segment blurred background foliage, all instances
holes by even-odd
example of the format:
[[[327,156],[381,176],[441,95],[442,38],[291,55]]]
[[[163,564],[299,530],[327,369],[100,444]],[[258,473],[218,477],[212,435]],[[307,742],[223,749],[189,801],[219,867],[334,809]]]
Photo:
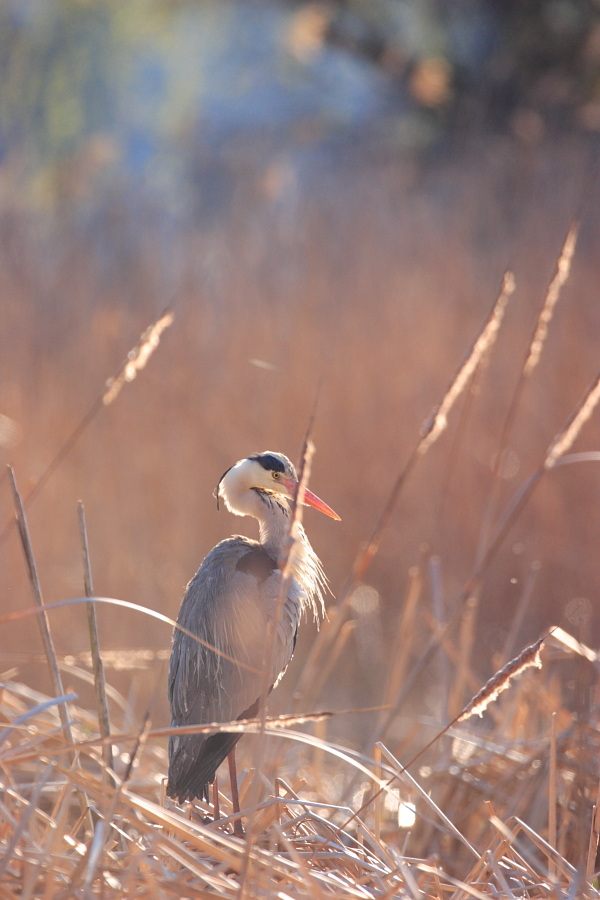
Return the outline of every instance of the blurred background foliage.
[[[338,592],[359,546],[366,539],[421,428],[496,295],[504,269],[514,266],[518,288],[496,351],[448,433],[411,479],[371,572],[368,609],[353,605],[359,627],[326,685],[319,703],[359,706],[381,702],[381,682],[410,567],[429,554],[439,561],[444,618],[472,569],[499,434],[532,325],[571,219],[580,211],[582,224],[576,259],[538,374],[523,398],[502,494],[505,503],[563,424],[598,366],[600,252],[596,144],[600,123],[600,6],[597,2],[480,0],[347,0],[343,2],[252,2],[248,0],[5,0],[0,9],[0,446],[26,494],[56,455],[139,335],[168,303],[176,317],[147,368],[113,405],[101,411],[29,509],[32,535],[47,601],[83,593],[76,520],[76,499],[86,503],[96,591],[141,603],[175,616],[186,582],[215,541],[252,525],[215,512],[211,492],[224,468],[254,450],[278,449],[294,457],[301,444],[318,378],[323,376],[312,487],[343,516],[339,526],[307,513],[307,529]],[[593,467],[570,467],[548,477],[500,553],[484,586],[474,657],[475,669],[487,678],[531,570],[539,574],[520,645],[560,616],[573,598],[597,595],[597,476]],[[169,629],[124,611],[98,611],[106,650],[145,649],[168,654]],[[3,664],[42,684],[31,622],[3,629]],[[4,607],[15,610],[31,603],[15,529],[1,545]],[[85,614],[75,610],[52,615],[60,653],[77,657],[87,646]],[[165,672],[156,660],[143,669],[108,674],[123,691],[140,691],[139,710]],[[313,633],[305,626],[293,666],[273,702],[285,708]],[[422,678],[417,703],[438,710],[437,669]],[[581,439],[583,449],[598,446],[599,427],[592,421]],[[161,686],[153,700],[157,724],[167,715]],[[12,515],[6,478],[0,500],[3,522]]]
[[[495,0],[340,0],[328,2],[235,2],[231,0],[133,0],[124,4],[103,0],[7,0],[0,11],[0,68],[3,76],[0,104],[0,148],[5,172],[22,201],[37,208],[101,195],[125,180],[133,195],[145,190],[174,220],[201,221],[227,203],[226,181],[237,155],[283,148],[308,165],[312,155],[334,150],[337,142],[368,142],[380,153],[429,148],[476,127],[509,130],[526,143],[537,143],[547,130],[600,130],[600,8],[597,3],[544,0],[500,3]]]

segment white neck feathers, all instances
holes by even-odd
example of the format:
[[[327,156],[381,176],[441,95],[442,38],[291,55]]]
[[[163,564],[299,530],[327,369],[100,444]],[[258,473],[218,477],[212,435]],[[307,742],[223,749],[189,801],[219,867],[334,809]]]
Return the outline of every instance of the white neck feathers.
[[[260,542],[274,558],[278,558],[283,546],[289,524],[289,509],[287,501],[283,496],[256,486],[256,475],[260,465],[250,458],[239,462],[226,473],[219,486],[219,496],[223,498],[227,509],[236,516],[252,516],[258,521],[260,530]]]

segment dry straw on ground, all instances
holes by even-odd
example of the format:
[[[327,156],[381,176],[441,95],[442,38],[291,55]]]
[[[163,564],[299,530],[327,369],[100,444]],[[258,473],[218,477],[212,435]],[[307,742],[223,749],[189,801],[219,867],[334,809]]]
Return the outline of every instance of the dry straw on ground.
[[[263,779],[261,796],[253,809],[244,808],[252,773],[243,774],[241,788],[244,819],[254,818],[254,842],[245,867],[246,843],[233,837],[230,798],[221,794],[223,820],[212,824],[210,806],[196,801],[193,809],[179,810],[164,797],[165,745],[148,735],[130,766],[136,735],[116,736],[116,775],[106,778],[96,715],[73,705],[73,695],[50,699],[17,682],[4,680],[0,697],[0,761],[5,785],[0,798],[0,896],[9,898],[116,897],[238,897],[244,871],[246,897],[431,898],[505,897],[540,898],[595,893],[571,861],[578,851],[577,842],[589,838],[576,820],[578,794],[588,799],[597,792],[597,782],[575,737],[579,726],[557,692],[556,679],[539,673],[522,678],[498,704],[495,728],[484,732],[452,729],[445,752],[410,777],[384,745],[377,761],[296,732],[289,733],[298,767],[294,775],[288,765],[271,783]],[[395,775],[395,786],[377,812],[372,806],[345,829],[339,829],[351,810],[342,802],[343,784],[358,766],[363,784],[351,803],[356,807],[364,794]],[[543,657],[548,670],[573,652],[590,656],[590,648],[566,646],[561,634],[550,637]],[[548,792],[557,806],[557,850],[549,844],[547,828]],[[553,751],[548,711],[558,706],[553,787],[549,783],[549,762]],[[301,747],[322,747],[327,761],[319,774],[312,768]],[[77,756],[69,763],[71,747],[58,711],[68,703]],[[588,721],[580,735],[589,750],[599,751],[597,727]],[[76,792],[84,792],[90,805],[92,825],[82,813]]]

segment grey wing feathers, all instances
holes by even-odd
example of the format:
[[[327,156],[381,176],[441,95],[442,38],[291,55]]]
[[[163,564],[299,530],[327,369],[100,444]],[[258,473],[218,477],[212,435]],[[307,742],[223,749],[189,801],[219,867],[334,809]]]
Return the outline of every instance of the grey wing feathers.
[[[258,543],[236,536],[218,544],[207,557],[187,588],[177,622],[209,644],[218,647],[236,660],[258,671],[253,672],[226,659],[176,629],[174,636],[169,673],[169,695],[173,725],[201,724],[255,716],[262,685],[261,669],[265,658],[265,640],[269,618],[273,615],[279,584],[279,574],[275,562]],[[215,734],[208,738],[204,735],[174,736],[170,742],[169,794],[180,799],[191,798],[204,793],[218,766],[240,737],[235,734]],[[278,632],[270,683],[275,683],[291,658],[300,609],[297,591],[292,590],[286,600]]]

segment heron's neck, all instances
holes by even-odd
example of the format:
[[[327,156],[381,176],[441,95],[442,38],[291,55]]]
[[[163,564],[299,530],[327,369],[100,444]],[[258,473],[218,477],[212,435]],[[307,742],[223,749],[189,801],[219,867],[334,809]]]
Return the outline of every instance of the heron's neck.
[[[317,623],[324,614],[323,592],[327,587],[327,582],[319,560],[312,548],[301,524],[297,524],[296,538],[291,549],[291,556],[288,561],[291,566],[291,571],[295,584],[294,591],[296,591],[301,611],[311,611]],[[277,561],[281,569],[287,550],[286,542],[289,534],[289,516],[274,513],[272,516],[259,519],[261,544],[270,556]]]
[[[260,532],[260,543],[267,553],[279,564],[284,557],[290,522],[290,513],[284,505],[285,501],[272,495],[263,496],[251,489],[236,498],[236,508],[229,499],[229,509],[239,515],[250,515],[258,520]],[[294,544],[292,559],[292,569],[300,590],[299,596],[301,608],[311,610],[317,621],[324,613],[323,593],[327,585],[320,563],[309,542],[302,526],[298,524],[297,531],[298,539]]]
[[[289,511],[285,500],[281,497],[254,489],[243,489],[235,490],[237,484],[229,485],[224,498],[228,508],[233,514],[243,516],[252,516],[258,521],[260,533],[260,543],[273,559],[278,561],[283,551],[289,527]]]
[[[259,523],[259,535],[260,543],[273,559],[279,561],[284,551],[286,539],[288,535],[290,521],[289,514],[280,503],[270,497],[267,502],[259,498],[255,515]]]

